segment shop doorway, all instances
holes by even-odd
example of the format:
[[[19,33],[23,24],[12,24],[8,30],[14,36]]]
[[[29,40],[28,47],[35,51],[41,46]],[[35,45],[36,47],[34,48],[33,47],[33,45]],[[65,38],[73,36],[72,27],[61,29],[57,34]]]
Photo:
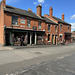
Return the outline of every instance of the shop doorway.
[[[54,44],[54,35],[52,35],[52,44]]]
[[[30,33],[28,31],[28,44],[30,44]]]
[[[32,44],[35,44],[35,33],[33,33],[32,36]]]
[[[12,45],[10,43],[10,34],[8,33],[6,33],[6,46]]]
[[[55,44],[57,44],[57,34],[55,37]]]

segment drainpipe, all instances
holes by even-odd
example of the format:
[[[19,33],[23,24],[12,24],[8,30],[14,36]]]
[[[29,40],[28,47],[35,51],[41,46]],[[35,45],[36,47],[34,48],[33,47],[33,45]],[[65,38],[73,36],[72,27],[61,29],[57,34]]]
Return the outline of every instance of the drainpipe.
[[[4,46],[6,46],[6,31],[5,28],[6,30],[6,25],[4,25]]]

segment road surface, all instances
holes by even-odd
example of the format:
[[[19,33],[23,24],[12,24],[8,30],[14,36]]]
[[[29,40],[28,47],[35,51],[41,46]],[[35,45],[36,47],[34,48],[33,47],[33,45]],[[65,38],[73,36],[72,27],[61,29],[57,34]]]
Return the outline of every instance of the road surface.
[[[17,73],[19,75],[75,75],[75,66],[74,68],[75,64],[74,66],[75,60],[74,62],[75,58],[75,43],[71,44],[63,46],[52,47],[40,48],[31,48],[23,49],[25,48],[21,49],[9,50],[0,51],[0,75],[15,75]],[[70,65],[72,66],[69,66]]]

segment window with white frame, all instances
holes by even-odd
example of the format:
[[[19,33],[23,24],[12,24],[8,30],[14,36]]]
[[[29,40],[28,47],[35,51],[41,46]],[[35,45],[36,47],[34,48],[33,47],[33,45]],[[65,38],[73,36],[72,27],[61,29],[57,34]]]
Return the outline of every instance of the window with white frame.
[[[12,15],[12,25],[18,25],[18,16],[16,16]]]
[[[27,19],[27,27],[29,27],[30,29],[31,25],[30,24],[31,20],[29,19]]]
[[[41,21],[39,21],[38,24],[38,28],[41,29]]]
[[[50,41],[50,34],[48,34],[48,41]]]
[[[50,27],[52,26],[48,25],[48,31],[50,31]]]

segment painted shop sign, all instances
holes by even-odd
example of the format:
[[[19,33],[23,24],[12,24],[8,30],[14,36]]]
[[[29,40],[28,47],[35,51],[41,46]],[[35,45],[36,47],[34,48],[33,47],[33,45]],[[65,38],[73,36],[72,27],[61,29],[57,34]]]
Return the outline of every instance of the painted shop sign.
[[[21,24],[25,24],[25,20],[21,20]]]

